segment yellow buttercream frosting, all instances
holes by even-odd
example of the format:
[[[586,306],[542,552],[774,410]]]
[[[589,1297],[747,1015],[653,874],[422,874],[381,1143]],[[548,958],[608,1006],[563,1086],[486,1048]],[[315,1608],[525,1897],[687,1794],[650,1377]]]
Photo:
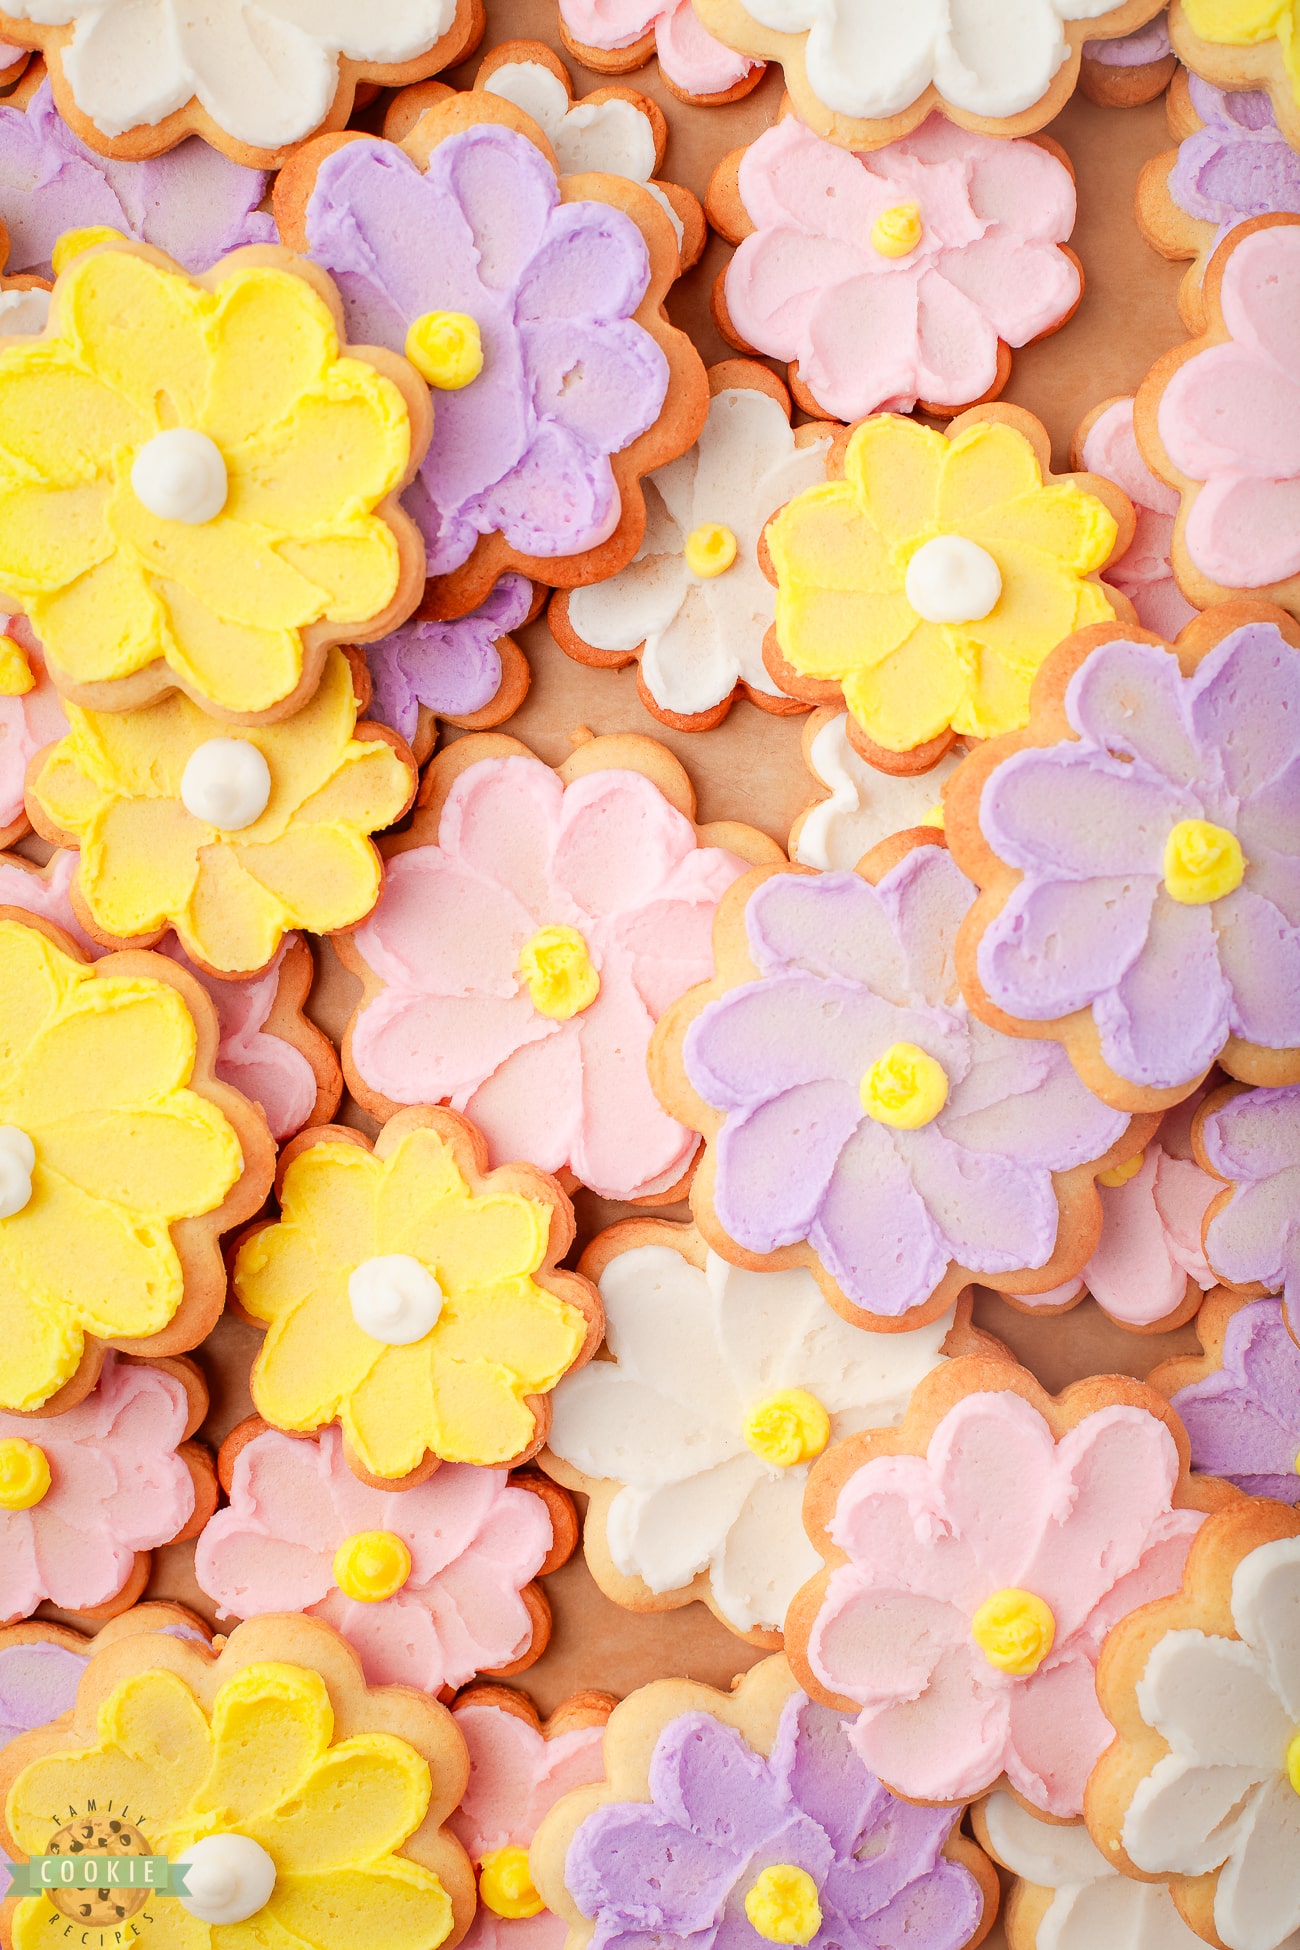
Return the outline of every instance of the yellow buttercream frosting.
[[[36,1444],[20,1437],[0,1438],[0,1510],[19,1511],[35,1507],[49,1491],[52,1479],[48,1459],[44,1451]]]
[[[1203,819],[1189,819],[1178,822],[1168,835],[1163,855],[1164,884],[1171,898],[1182,905],[1201,905],[1221,899],[1235,891],[1244,877],[1246,863],[1239,840],[1230,830]]]
[[[917,1045],[901,1041],[891,1046],[865,1073],[860,1086],[860,1101],[869,1118],[897,1129],[915,1130],[931,1122],[946,1104],[950,1082],[941,1064]]]
[[[73,260],[87,250],[104,243],[122,241],[124,233],[110,226],[88,226],[66,230],[56,239],[51,255],[52,268],[57,279]]]
[[[1129,1182],[1141,1171],[1145,1158],[1145,1151],[1140,1151],[1132,1157],[1097,1175],[1097,1183],[1108,1188],[1118,1188]]]
[[[105,1340],[148,1338],[169,1325],[183,1296],[182,1270],[170,1229],[174,1222],[216,1209],[241,1175],[244,1161],[236,1132],[215,1104],[188,1088],[196,1056],[195,1024],[177,989],[145,975],[100,975],[57,949],[39,930],[0,919],[0,1125],[15,1125],[30,1138],[36,1154],[30,1200],[0,1223],[0,1276],[4,1287],[5,1333],[0,1342],[0,1409],[37,1409],[75,1373],[87,1333]]]
[[[995,1593],[973,1614],[971,1636],[992,1666],[1016,1678],[1034,1673],[1052,1650],[1056,1628],[1055,1618],[1047,1604],[1033,1592],[1008,1587]]]
[[[744,1419],[743,1432],[747,1445],[764,1462],[777,1467],[788,1468],[810,1461],[825,1450],[830,1437],[830,1418],[823,1404],[811,1393],[801,1388],[778,1392],[757,1404]]]
[[[556,1020],[568,1020],[594,1003],[601,983],[590,956],[586,941],[580,932],[566,924],[544,927],[526,943],[520,953],[519,972],[539,1013]]]
[[[0,695],[24,695],[33,688],[35,680],[26,654],[22,647],[8,634],[0,636]]]
[[[484,353],[480,328],[472,315],[450,311],[433,311],[417,317],[409,328],[405,343],[406,356],[429,385],[438,390],[459,391],[472,383],[484,369]]]
[[[389,1733],[359,1731],[340,1739],[328,1690],[316,1671],[270,1660],[246,1666],[219,1688],[209,1715],[180,1676],[165,1669],[143,1669],[120,1682],[100,1704],[96,1743],[47,1754],[18,1773],[6,1805],[9,1827],[23,1852],[42,1853],[69,1809],[118,1807],[137,1823],[152,1851],[174,1860],[207,1834],[233,1831],[251,1838],[272,1857],[277,1879],[266,1905],[244,1925],[209,1927],[190,1917],[173,1898],[151,1902],[133,1919],[129,1942],[157,1950],[236,1950],[236,1946],[306,1944],[344,1950],[436,1950],[453,1928],[452,1904],[437,1875],[399,1851],[425,1820],[433,1790],[428,1762],[409,1743]],[[13,1950],[39,1950],[63,1936],[64,1922],[45,1896],[22,1900],[12,1924]]]
[[[160,660],[202,704],[240,713],[265,712],[290,694],[301,680],[304,631],[317,623],[365,629],[393,603],[401,574],[394,530],[374,510],[401,484],[411,456],[411,426],[400,389],[362,360],[342,355],[330,306],[301,276],[270,266],[232,268],[211,291],[122,247],[74,257],[57,282],[50,332],[0,350],[0,586],[22,604],[59,675],[72,685],[121,679]],[[151,514],[131,486],[136,457],[162,431],[192,429],[214,442],[227,471],[228,492],[220,514],[195,524]]]
[[[789,502],[768,529],[769,551],[778,583],[776,626],[781,654],[801,676],[839,683],[852,717],[873,742],[891,751],[907,752],[948,730],[984,739],[1023,726],[1028,720],[1030,685],[1045,657],[1072,631],[1114,616],[1107,592],[1088,577],[1106,563],[1117,539],[1117,524],[1105,505],[1070,481],[1045,483],[1035,449],[1021,431],[1000,422],[974,422],[951,440],[913,421],[887,414],[868,420],[848,442],[844,478],[809,488]],[[988,614],[967,623],[928,621],[907,600],[908,567],[924,545],[942,536],[963,537],[993,559],[1002,589]]]
[[[1202,39],[1227,46],[1251,46],[1276,38],[1280,45],[1287,74],[1296,97],[1300,101],[1300,21],[1297,16],[1297,0],[1184,0],[1184,15],[1189,27]]]
[[[1300,1796],[1300,1731],[1296,1731],[1288,1744],[1286,1755],[1286,1771],[1290,1784],[1295,1792]]]
[[[923,224],[919,205],[915,203],[904,203],[887,208],[876,219],[872,227],[871,240],[874,249],[880,254],[890,258],[901,258],[916,248],[923,234]]]
[[[412,1561],[408,1545],[395,1532],[369,1531],[353,1534],[340,1545],[334,1556],[333,1571],[336,1584],[347,1598],[366,1603],[383,1602],[401,1590],[410,1576]]]
[[[551,1207],[517,1192],[473,1195],[448,1147],[433,1129],[411,1131],[385,1159],[344,1141],[315,1143],[292,1161],[282,1183],[280,1221],[251,1236],[235,1258],[234,1289],[245,1311],[270,1329],[253,1368],[252,1391],[259,1413],[278,1428],[306,1433],[339,1419],[350,1448],[369,1472],[384,1479],[405,1476],[430,1452],[445,1460],[497,1465],[521,1454],[534,1438],[535,1418],[524,1397],[548,1393],[581,1352],[586,1332],[584,1315],[539,1285],[532,1276],[546,1259]],[[347,1284],[356,1267],[373,1256],[408,1253],[434,1273],[443,1297],[436,1324],[416,1343],[390,1346],[362,1332],[352,1313]]]
[[[769,1942],[787,1945],[807,1945],[821,1928],[822,1914],[817,1885],[805,1869],[792,1864],[776,1864],[763,1869],[744,1898],[746,1915],[757,1934]]]
[[[532,1881],[527,1849],[516,1845],[509,1845],[485,1854],[480,1866],[479,1893],[482,1905],[506,1920],[518,1920],[539,1914],[545,1906]]]
[[[186,765],[198,747],[213,738],[213,720],[176,692],[143,710],[109,714],[67,707],[69,733],[47,751],[29,786],[38,819],[81,849],[77,885],[98,927],[123,939],[174,926],[189,954],[220,973],[258,970],[272,959],[286,930],[302,927],[323,934],[363,919],[378,897],[382,868],[367,835],[397,819],[411,795],[413,771],[386,741],[356,738],[357,706],[348,659],[337,648],[329,653],[318,691],[302,710],[280,723],[243,729],[239,735],[264,755],[272,780],[269,800],[260,818],[233,832],[205,825],[187,810],[181,795]]]
[[[686,564],[693,574],[704,580],[717,578],[732,567],[738,555],[738,541],[733,531],[723,524],[709,523],[696,527],[686,538],[684,553]]]

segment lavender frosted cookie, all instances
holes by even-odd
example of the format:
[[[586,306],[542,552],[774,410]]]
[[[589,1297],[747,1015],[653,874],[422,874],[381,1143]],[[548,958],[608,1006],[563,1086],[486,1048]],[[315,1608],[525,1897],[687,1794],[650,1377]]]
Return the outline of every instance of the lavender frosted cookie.
[[[1249,1495],[1300,1504],[1300,1349],[1288,1332],[1283,1304],[1274,1297],[1254,1300],[1219,1289],[1207,1297],[1196,1323],[1202,1354],[1176,1357],[1158,1365],[1147,1379],[1176,1409],[1190,1440],[1193,1470],[1227,1480]]]

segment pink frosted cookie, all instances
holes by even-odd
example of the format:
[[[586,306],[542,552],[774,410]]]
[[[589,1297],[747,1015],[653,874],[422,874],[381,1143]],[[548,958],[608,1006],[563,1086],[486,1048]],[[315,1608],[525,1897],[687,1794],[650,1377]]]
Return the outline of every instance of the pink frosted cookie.
[[[27,765],[40,749],[64,735],[68,726],[57,690],[47,672],[44,657],[25,617],[0,615],[0,846],[8,847],[32,831],[23,800]]]
[[[189,960],[174,934],[167,933],[157,950],[193,975],[211,997],[217,1012],[219,1041],[214,1073],[262,1107],[273,1138],[281,1143],[308,1124],[329,1121],[342,1092],[342,1076],[332,1043],[302,1012],[314,978],[314,958],[304,938],[296,933],[287,937],[269,968],[249,982],[232,982],[212,975]],[[18,855],[0,855],[0,904],[40,916],[66,930],[88,958],[99,959],[106,951],[83,931],[70,900],[78,862],[77,853],[59,849],[44,869],[36,869]]]
[[[693,788],[680,764],[657,742],[630,736],[590,740],[554,771],[516,740],[492,734],[459,740],[428,767],[411,829],[391,843],[381,903],[367,925],[338,940],[340,955],[366,986],[344,1038],[344,1062],[352,1093],[377,1116],[406,1103],[449,1103],[483,1130],[493,1164],[514,1158],[568,1174],[607,1197],[634,1200],[675,1197],[696,1151],[696,1135],[660,1110],[644,1071],[654,1022],[688,987],[712,973],[711,921],[722,894],[750,863],[781,858],[772,841],[740,824],[697,828]]]
[[[1178,588],[1171,559],[1174,525],[1179,506],[1179,495],[1154,476],[1141,455],[1134,426],[1134,400],[1122,396],[1096,406],[1076,430],[1071,459],[1078,468],[1114,482],[1131,499],[1137,519],[1134,538],[1128,549],[1106,570],[1106,580],[1130,600],[1143,627],[1172,640],[1197,613]]]
[[[1300,216],[1281,214],[1251,219],[1232,230],[1215,252],[1205,276],[1203,293],[1207,326],[1204,334],[1159,360],[1139,391],[1134,415],[1138,441],[1149,466],[1181,497],[1171,550],[1174,571],[1184,596],[1200,608],[1244,594],[1275,602],[1300,618]]]
[[[339,1429],[327,1427],[314,1441],[283,1434],[254,1417],[238,1425],[222,1446],[218,1466],[230,1503],[208,1522],[195,1548],[195,1573],[199,1586],[227,1617],[303,1611],[336,1627],[359,1654],[368,1684],[413,1686],[434,1694],[463,1684],[478,1671],[520,1671],[541,1656],[549,1637],[550,1609],[534,1580],[565,1562],[576,1542],[576,1521],[566,1493],[530,1473],[512,1482],[506,1470],[448,1463],[416,1487],[396,1492],[373,1489],[359,1482],[344,1460]]]
[[[1024,1370],[974,1357],[951,1362],[918,1385],[901,1428],[852,1436],[815,1466],[805,1507],[809,1533],[829,1567],[795,1598],[786,1621],[786,1647],[797,1676],[826,1704],[859,1708],[852,1738],[861,1757],[896,1794],[924,1802],[959,1803],[1005,1782],[1032,1807],[1059,1819],[1079,1816],[1088,1773],[1113,1736],[1095,1697],[1094,1672],[1106,1632],[1135,1608],[1177,1589],[1187,1550],[1206,1513],[1237,1495],[1214,1478],[1190,1477],[1187,1439],[1172,1409],[1149,1387],[1115,1376],[1084,1381],[1054,1399]]]
[[[579,61],[598,72],[620,74],[640,68],[657,54],[664,82],[678,99],[716,104],[737,100],[750,92],[763,77],[764,64],[738,55],[707,32],[699,21],[690,0],[559,0],[559,32],[564,44]]]
[[[603,1729],[615,1702],[612,1696],[590,1691],[571,1696],[543,1723],[527,1697],[511,1688],[475,1684],[457,1700],[453,1715],[470,1753],[470,1783],[450,1825],[475,1864],[479,1879],[479,1906],[463,1950],[562,1950],[568,1926],[542,1905],[528,1873],[527,1850],[542,1819],[562,1796],[579,1787],[603,1780]]]
[[[723,335],[740,348],[789,361],[796,400],[809,412],[853,422],[886,408],[908,411],[920,400],[936,413],[950,414],[1000,394],[1011,372],[1011,350],[1058,329],[1073,314],[1082,293],[1082,270],[1066,243],[1075,222],[1075,183],[1065,153],[1046,140],[1007,143],[933,118],[899,142],[859,155],[816,136],[791,114],[718,166],[706,200],[710,219],[739,248],[714,287],[714,313]]]
[[[217,1488],[211,1457],[190,1439],[208,1413],[208,1391],[198,1368],[184,1359],[138,1362],[109,1351],[95,1389],[72,1408],[38,1417],[0,1413],[0,1610],[6,1623],[31,1614],[44,1600],[87,1618],[108,1618],[134,1604],[149,1579],[152,1549],[196,1535],[216,1504]]]

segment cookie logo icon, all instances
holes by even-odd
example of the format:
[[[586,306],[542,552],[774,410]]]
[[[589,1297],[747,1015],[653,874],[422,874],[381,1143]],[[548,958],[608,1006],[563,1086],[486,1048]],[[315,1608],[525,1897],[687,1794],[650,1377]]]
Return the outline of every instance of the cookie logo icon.
[[[148,1857],[151,1849],[139,1829],[120,1819],[84,1813],[57,1831],[48,1843],[47,1856],[73,1858],[88,1856],[107,1858],[108,1864],[129,1856]],[[127,1921],[145,1906],[151,1889],[104,1881],[90,1887],[54,1886],[45,1889],[53,1906],[62,1916],[92,1928],[108,1929]]]

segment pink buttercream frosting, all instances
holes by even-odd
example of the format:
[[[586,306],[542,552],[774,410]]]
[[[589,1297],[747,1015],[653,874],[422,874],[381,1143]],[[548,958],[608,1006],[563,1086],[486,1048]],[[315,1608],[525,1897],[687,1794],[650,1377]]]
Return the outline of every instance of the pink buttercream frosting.
[[[82,1402],[54,1416],[36,1418],[0,1413],[0,1440],[15,1438],[38,1444],[50,1467],[50,1489],[29,1510],[0,1510],[0,1617],[9,1620],[31,1614],[43,1600],[75,1612],[108,1603],[122,1591],[133,1569],[136,1554],[172,1541],[194,1513],[195,1487],[185,1459],[177,1454],[189,1420],[189,1396],[180,1381],[166,1371],[124,1361],[109,1351],[97,1386]]]
[[[1074,181],[1062,162],[1032,141],[988,138],[934,115],[910,136],[861,156],[823,140],[790,116],[759,137],[746,152],[739,170],[739,192],[755,231],[740,244],[726,274],[726,305],[736,333],[759,353],[799,363],[799,376],[824,410],[850,422],[882,409],[910,410],[918,398],[952,406],[985,396],[997,378],[999,340],[1020,347],[1060,322],[1079,299],[1080,279],[1076,263],[1059,248],[1073,230],[1076,206]],[[873,227],[886,210],[915,204],[922,227],[920,242],[904,256],[884,255],[872,242]]]
[[[573,1789],[603,1779],[603,1726],[575,1729],[547,1739],[526,1720],[502,1708],[470,1699],[453,1714],[469,1750],[471,1781],[450,1825],[476,1864],[488,1853],[507,1846],[529,1847],[540,1822],[560,1797]],[[465,1941],[465,1950],[561,1950],[568,1930],[564,1921],[547,1909],[530,1918],[502,1919],[481,1903]]]
[[[48,675],[43,656],[25,618],[0,614],[0,634],[9,634],[25,649],[34,681],[32,689],[20,695],[0,694],[0,827],[9,827],[23,814],[25,774],[30,760],[43,746],[63,736],[68,726],[56,688]]]
[[[862,1706],[851,1737],[868,1767],[900,1795],[926,1802],[970,1800],[1005,1777],[1031,1805],[1058,1818],[1078,1817],[1089,1771],[1114,1734],[1095,1696],[1094,1670],[1106,1632],[1136,1607],[1176,1590],[1201,1513],[1171,1507],[1179,1471],[1177,1448],[1165,1424],[1141,1408],[1113,1404],[1088,1415],[1056,1442],[1044,1417],[1016,1393],[967,1395],[938,1423],[925,1455],[878,1456],[858,1470],[841,1490],[829,1530],[849,1560],[833,1572],[809,1639],[809,1661],[819,1681]],[[1050,1608],[1056,1632],[1037,1670],[1018,1677],[994,1667],[972,1635],[974,1615],[995,1592],[1030,1592]]]
[[[484,1131],[493,1165],[522,1158],[552,1172],[567,1166],[593,1191],[627,1200],[666,1189],[682,1177],[698,1138],[660,1109],[646,1075],[646,1054],[654,1023],[676,997],[713,974],[711,929],[718,900],[746,866],[727,851],[699,846],[694,828],[644,775],[619,768],[588,773],[566,787],[548,765],[519,755],[474,763],[454,782],[442,812],[437,844],[412,848],[389,862],[379,906],[354,938],[360,954],[385,986],[354,1021],[352,1063],[365,1084],[396,1103],[449,1103]],[[519,971],[521,951],[543,928],[566,926],[580,932],[601,986],[593,1003],[565,1021],[540,1013]]]
[[[1188,358],[1165,386],[1158,408],[1158,432],[1170,461],[1186,478],[1203,484],[1187,518],[1184,537],[1190,561],[1200,573],[1229,590],[1261,588],[1300,574],[1300,225],[1281,221],[1239,237],[1223,271],[1220,302],[1228,339]]]
[[[301,1611],[326,1620],[347,1638],[361,1659],[369,1684],[408,1684],[430,1692],[465,1683],[475,1672],[507,1665],[527,1651],[534,1627],[521,1593],[538,1572],[554,1542],[551,1519],[541,1498],[509,1484],[507,1471],[447,1463],[414,1489],[378,1491],[359,1482],[346,1465],[337,1427],[310,1441],[268,1429],[243,1446],[234,1462],[229,1504],[209,1521],[195,1547],[195,1574],[200,1587],[224,1613],[238,1617]],[[374,1531],[395,1532],[411,1554],[411,1575],[395,1596],[377,1603],[351,1600],[336,1586],[333,1565],[338,1547],[355,1534]]]
[[[1128,496],[1138,516],[1134,538],[1125,554],[1106,569],[1106,579],[1132,602],[1143,627],[1171,641],[1197,613],[1178,590],[1171,561],[1172,537],[1180,496],[1155,477],[1142,458],[1134,429],[1134,402],[1127,398],[1116,400],[1097,416],[1082,445],[1080,459],[1084,469],[1116,483]]]
[[[689,0],[564,0],[562,0],[559,11],[570,35],[583,45],[609,51],[631,46],[653,30],[660,65],[666,77],[685,94],[704,96],[726,93],[743,81],[757,64],[731,50],[706,31],[698,19]]]
[[[281,1143],[308,1123],[316,1106],[317,1084],[314,1071],[301,1050],[264,1029],[275,1002],[283,959],[296,936],[288,936],[267,971],[247,983],[225,981],[196,967],[185,954],[174,934],[168,933],[157,949],[195,976],[213,1000],[219,1021],[219,1049],[215,1067],[218,1077],[258,1103],[265,1112],[272,1135]],[[77,868],[76,852],[59,851],[44,874],[35,874],[0,854],[0,904],[17,907],[62,927],[94,959],[107,951],[84,932],[73,909],[70,895]]]

